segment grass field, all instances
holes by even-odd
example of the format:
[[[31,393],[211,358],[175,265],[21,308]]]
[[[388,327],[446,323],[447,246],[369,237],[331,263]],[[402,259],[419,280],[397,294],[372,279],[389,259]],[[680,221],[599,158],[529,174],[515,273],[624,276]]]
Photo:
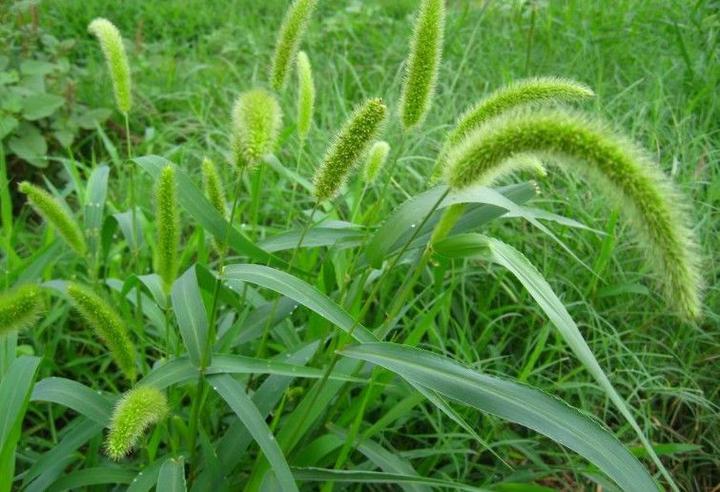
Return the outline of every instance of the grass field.
[[[0,417],[0,485],[16,490],[111,489],[150,480],[143,490],[182,474],[189,490],[281,490],[279,461],[288,463],[301,490],[343,490],[451,490],[463,484],[487,491],[616,490],[620,487],[588,461],[543,432],[495,412],[479,412],[426,381],[425,388],[454,402],[443,411],[389,370],[366,365],[355,372],[357,361],[334,352],[354,342],[336,327],[343,325],[285,292],[240,275],[222,286],[213,273],[225,264],[267,263],[312,285],[348,316],[351,333],[360,324],[392,341],[423,348],[484,373],[537,387],[594,417],[638,457],[663,490],[672,488],[606,391],[580,361],[524,283],[486,259],[422,258],[422,248],[396,262],[388,250],[382,267],[373,269],[364,257],[376,232],[403,202],[429,189],[431,167],[448,131],[466,108],[494,89],[527,76],[556,75],[586,83],[597,96],[576,106],[606,121],[644,147],[679,189],[699,243],[704,285],[702,319],[686,322],[656,287],[657,270],[647,265],[647,252],[624,217],[625,204],[608,198],[603,189],[555,167],[542,179],[523,172],[503,179],[500,186],[536,179],[526,205],[580,222],[543,221],[552,235],[517,217],[501,217],[471,229],[502,241],[523,253],[561,300],[609,380],[622,397],[680,490],[711,491],[720,488],[720,266],[720,132],[720,20],[717,2],[657,0],[480,1],[449,0],[436,96],[424,125],[408,133],[400,127],[397,110],[416,0],[320,0],[301,46],[310,58],[317,93],[313,127],[301,145],[295,126],[296,98],[295,75],[277,96],[284,115],[274,160],[242,175],[234,224],[253,242],[277,254],[278,262],[253,258],[233,246],[226,259],[208,227],[188,210],[181,182],[179,276],[171,295],[136,277],[152,273],[158,239],[153,178],[128,158],[156,154],[173,162],[200,188],[203,157],[217,163],[230,203],[235,199],[229,142],[232,103],[241,91],[265,86],[278,28],[287,8],[287,1],[197,0],[135,1],[57,0],[40,3],[31,15],[23,5],[0,6],[8,56],[35,57],[32,22],[58,39],[76,39],[68,57],[79,69],[73,76],[73,99],[91,108],[114,108],[112,89],[102,54],[86,27],[96,16],[110,19],[123,34],[132,71],[134,105],[127,123],[117,110],[100,126],[82,131],[68,148],[51,143],[47,168],[39,169],[9,154],[5,158],[10,194],[3,198],[3,285],[45,282],[44,312],[30,327],[2,339],[0,395],[10,395],[9,364],[21,353],[42,357],[21,426]],[[104,454],[104,427],[116,397],[131,388],[103,343],[70,305],[63,280],[87,283],[110,300],[127,324],[139,354],[135,363],[141,377],[190,350],[183,324],[192,322],[220,341],[206,345],[216,354],[274,360],[259,370],[233,370],[185,378],[166,388],[170,414],[141,437],[135,453],[115,463]],[[391,112],[382,137],[391,147],[388,163],[377,182],[368,186],[358,174],[336,200],[316,206],[304,183],[312,178],[330,140],[358,102],[382,96]],[[95,257],[74,255],[16,192],[19,181],[28,180],[61,195],[89,229],[88,176],[103,164],[111,168],[104,215],[95,221],[104,230],[87,238]],[[131,185],[136,195],[145,244],[132,247],[129,201]],[[249,402],[260,420],[244,420],[230,402]],[[290,378],[283,361],[308,371],[305,378]],[[438,482],[402,483],[401,478],[418,475]],[[49,377],[81,382],[83,390]],[[307,286],[296,294],[310,303]]]

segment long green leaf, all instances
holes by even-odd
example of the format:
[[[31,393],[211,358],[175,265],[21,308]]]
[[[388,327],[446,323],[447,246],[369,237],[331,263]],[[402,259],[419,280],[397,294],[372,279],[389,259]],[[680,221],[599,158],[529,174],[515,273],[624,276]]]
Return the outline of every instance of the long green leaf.
[[[112,413],[112,401],[86,386],[78,382],[64,378],[50,377],[41,380],[35,385],[31,397],[31,401],[43,401],[56,403],[68,407],[101,425],[105,426],[108,422]]]
[[[92,468],[87,468],[72,472],[56,480],[48,490],[50,492],[78,489],[95,485],[116,484],[130,484],[135,476],[133,471],[112,466],[99,466]]]
[[[184,459],[181,457],[177,459],[170,459],[164,462],[159,471],[157,483],[156,492],[182,492],[186,491],[186,486],[184,466]]]
[[[479,373],[442,356],[414,348],[386,342],[361,344],[345,349],[343,355],[379,365],[414,383],[419,384],[450,398],[480,410],[532,429],[575,451],[597,466],[625,490],[643,492],[657,489],[655,482],[638,460],[608,431],[596,421],[558,399],[532,387]]]
[[[428,478],[410,474],[355,470],[339,470],[307,467],[309,468],[293,468],[293,472],[297,480],[301,481],[355,483],[376,484],[407,484],[422,485],[430,487],[473,492],[487,492],[489,489],[483,489],[447,480]]]
[[[194,265],[173,283],[171,298],[173,308],[178,324],[182,339],[187,350],[191,361],[197,366],[205,365],[211,361],[202,361],[204,351],[207,344],[208,332],[208,322],[206,309],[202,299]]]
[[[103,215],[107,192],[107,188],[109,172],[109,167],[105,165],[95,168],[89,177],[85,194],[84,225],[90,251],[92,255],[97,255],[100,244],[100,237],[104,219]]]

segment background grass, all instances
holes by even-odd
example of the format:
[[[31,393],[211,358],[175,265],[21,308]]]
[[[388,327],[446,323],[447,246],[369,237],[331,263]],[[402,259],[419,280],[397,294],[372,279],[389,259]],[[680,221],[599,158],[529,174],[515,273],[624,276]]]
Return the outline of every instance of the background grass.
[[[705,320],[698,326],[687,326],[666,314],[631,235],[615,219],[618,211],[582,182],[558,174],[543,181],[537,204],[614,235],[606,237],[577,230],[555,229],[565,243],[599,275],[595,277],[544,236],[513,221],[499,225],[494,232],[528,255],[562,297],[601,363],[656,442],[695,444],[699,448],[667,458],[671,471],[685,490],[710,490],[720,482],[719,368],[720,364],[720,294],[717,252],[720,248],[720,104],[717,90],[720,80],[718,3],[710,1],[569,0],[561,2],[489,2],[450,0],[443,61],[436,101],[421,132],[407,139],[390,190],[381,197],[385,211],[425,188],[433,158],[446,131],[460,112],[490,90],[518,78],[533,75],[562,75],[588,83],[598,94],[591,107],[648,148],[686,194],[702,242],[707,286]],[[90,106],[111,106],[109,81],[95,42],[86,32],[88,22],[99,15],[111,19],[128,39],[137,106],[130,123],[136,154],[161,153],[197,175],[204,155],[226,162],[230,105],[237,93],[264,81],[276,30],[287,4],[283,1],[197,0],[107,2],[103,0],[56,0],[39,6],[39,24],[59,38],[77,38],[72,59],[87,68],[86,77],[77,81],[77,98]],[[437,311],[430,317],[421,301],[409,310],[402,324],[431,323],[427,343],[489,372],[519,377],[558,395],[606,421],[624,442],[635,442],[634,435],[549,328],[546,319],[519,284],[498,270],[474,268],[471,274],[451,276],[454,296],[442,295],[448,284],[440,282],[416,294],[427,301],[436,299]],[[322,1],[303,45],[313,64],[318,93],[315,127],[309,138],[307,154],[318,156],[354,103],[375,94],[396,102],[415,2],[410,0]],[[482,450],[474,440],[427,407],[416,406],[377,438],[413,461],[420,474],[443,475],[471,483],[508,473],[501,464]],[[535,453],[557,454],[559,462],[577,459],[557,446],[491,418],[466,413],[506,460],[532,463]],[[249,232],[257,238],[286,230],[289,184],[272,171],[266,171],[261,202],[242,205],[259,219]],[[62,374],[89,384],[98,374],[86,372],[84,354],[73,353],[72,335],[57,336],[36,350],[55,360],[54,375]],[[75,150],[84,159],[108,160],[107,150],[97,132],[87,134]],[[290,116],[279,156],[284,163],[296,160]],[[568,467],[567,476],[543,479],[546,485],[575,490],[579,479]],[[116,146],[123,146],[122,121],[119,116],[105,128]],[[33,223],[16,232],[25,252],[34,248]],[[38,449],[51,445],[51,437],[30,432],[24,443]],[[383,405],[367,412],[363,429],[383,416]],[[294,115],[293,89],[282,100],[286,115]],[[60,184],[68,178],[55,166],[47,177]],[[101,375],[104,384],[114,388],[113,375]],[[305,161],[304,175],[309,176],[315,163]],[[386,296],[392,298],[394,286],[388,281]],[[40,428],[48,415],[37,415]],[[123,189],[110,189],[118,197]]]

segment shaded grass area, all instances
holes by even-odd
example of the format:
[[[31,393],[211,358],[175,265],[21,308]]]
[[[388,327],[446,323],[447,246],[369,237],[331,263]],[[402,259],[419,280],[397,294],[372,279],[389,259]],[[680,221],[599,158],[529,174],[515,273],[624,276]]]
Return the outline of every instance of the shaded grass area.
[[[631,234],[615,219],[618,211],[583,182],[558,174],[540,182],[542,193],[535,203],[608,233],[608,237],[570,229],[555,229],[565,243],[595,272],[595,276],[548,239],[516,221],[503,222],[492,231],[527,254],[563,298],[600,361],[656,443],[697,444],[701,448],[667,458],[672,472],[686,490],[708,490],[719,481],[720,444],[717,367],[720,362],[720,291],[717,252],[720,247],[720,173],[717,88],[720,81],[718,40],[720,20],[711,2],[574,1],[564,2],[449,2],[444,61],[439,79],[438,96],[422,131],[404,140],[405,151],[395,165],[391,190],[379,197],[386,211],[424,188],[435,153],[454,117],[483,94],[514,79],[532,75],[563,75],[588,83],[599,95],[590,105],[649,149],[689,198],[706,260],[706,317],[699,326],[686,326],[666,314]],[[92,18],[103,15],[116,23],[128,39],[138,108],[130,123],[136,154],[161,153],[198,175],[200,159],[207,154],[221,164],[226,161],[230,104],[237,93],[264,81],[276,29],[286,2],[202,1],[153,2],[51,1],[40,7],[40,23],[59,38],[76,37],[75,59],[88,68],[88,78],[78,81],[77,96],[90,106],[108,105],[109,86],[103,63],[85,27]],[[545,318],[520,285],[500,270],[472,267],[415,291],[421,301],[410,307],[399,329],[429,323],[427,344],[492,373],[515,376],[539,386],[604,419],[625,442],[634,442],[634,436],[548,326]],[[322,2],[304,45],[313,65],[319,95],[315,124],[305,153],[320,157],[328,139],[356,102],[375,94],[396,102],[415,1]],[[453,424],[421,404],[383,433],[380,440],[412,459],[420,475],[443,475],[473,483],[508,471]],[[536,436],[490,418],[467,412],[465,417],[522,473],[523,463],[538,464],[551,456],[560,464],[577,458]],[[242,205],[260,220],[249,231],[257,238],[285,230],[289,183],[267,169],[261,203]],[[72,334],[53,340],[57,366],[78,380],[92,381],[97,375],[84,373],[84,354],[72,358]],[[95,133],[79,145],[86,157],[108,160],[106,146]],[[546,485],[574,490],[582,478],[568,466],[567,477],[546,479]],[[289,121],[280,160],[294,163],[296,146]],[[340,425],[350,424],[343,410],[355,395],[348,393],[335,404]],[[366,414],[365,428],[371,426],[386,410],[381,401]],[[107,129],[118,148],[122,145],[122,119]],[[293,90],[281,101],[288,116],[294,113]],[[316,163],[305,159],[302,174],[309,176]],[[392,298],[396,285],[389,281],[383,296]],[[394,119],[388,130],[393,136],[399,132]],[[104,384],[115,386],[109,373]],[[122,188],[111,191],[121,198]]]

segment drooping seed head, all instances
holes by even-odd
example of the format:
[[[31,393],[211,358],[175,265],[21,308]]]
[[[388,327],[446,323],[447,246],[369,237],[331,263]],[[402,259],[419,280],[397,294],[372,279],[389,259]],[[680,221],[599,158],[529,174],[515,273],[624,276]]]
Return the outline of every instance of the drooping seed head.
[[[388,143],[384,141],[378,141],[373,144],[368,153],[364,169],[364,177],[366,182],[370,183],[374,182],[387,159],[389,153],[390,147]]]
[[[72,249],[79,255],[84,255],[87,249],[85,238],[79,225],[63,203],[44,190],[27,182],[21,182],[19,186],[19,191],[27,196],[28,202],[38,214],[42,216],[59,234]]]
[[[36,321],[43,306],[41,290],[38,286],[30,284],[26,284],[14,289],[0,294],[0,336],[13,331],[19,331],[28,327]]]
[[[488,120],[505,112],[513,110],[523,106],[538,106],[559,103],[579,101],[593,97],[594,93],[589,87],[580,82],[559,77],[545,76],[520,80],[496,90],[476,103],[462,114],[458,119],[454,128],[449,132],[436,160],[432,175],[432,181],[439,179],[442,175],[449,148],[458,144],[465,136]]]
[[[227,218],[226,199],[224,188],[220,175],[213,161],[206,157],[203,160],[201,168],[204,193],[211,205],[225,218]]]
[[[581,171],[615,202],[617,207],[626,213],[643,238],[642,245],[648,252],[648,257],[660,276],[660,282],[668,301],[685,317],[692,319],[700,316],[702,283],[696,241],[684,205],[687,201],[677,193],[669,180],[640,148],[631,142],[600,125],[570,111],[557,109],[534,112],[517,111],[491,120],[470,133],[462,142],[449,151],[446,175],[451,188],[463,188],[473,184],[489,184],[499,177],[513,171],[520,161],[513,158],[520,154],[532,153],[554,158],[553,163],[559,164],[572,171]]]
[[[130,381],[135,380],[136,374],[135,362],[136,358],[136,349],[131,340],[126,326],[119,315],[110,304],[89,288],[75,283],[68,283],[67,292],[74,306],[100,339],[104,341],[116,363]]]
[[[411,40],[410,51],[406,64],[404,81],[401,94],[400,107],[400,113],[402,124],[406,130],[421,124],[424,120],[432,104],[442,52],[445,11],[444,0],[423,0],[418,13]]]
[[[365,153],[372,142],[379,134],[386,116],[387,108],[380,98],[375,98],[367,100],[356,108],[335,137],[314,177],[314,195],[317,201],[321,201],[335,197],[351,171]]]
[[[281,90],[285,85],[291,67],[294,62],[302,37],[307,27],[308,22],[317,4],[317,0],[295,0],[290,6],[287,11],[277,37],[274,53],[270,69],[270,79],[272,87],[277,91]]]
[[[111,419],[109,431],[105,444],[106,453],[113,460],[118,461],[130,453],[150,425],[160,422],[168,414],[169,410],[167,399],[164,393],[154,387],[146,386],[138,386],[125,393],[115,406]]]
[[[594,96],[594,92],[584,84],[573,80],[556,77],[535,77],[515,82],[499,89],[484,98],[463,113],[459,118],[454,129],[450,131],[436,161],[433,173],[433,181],[441,176],[449,148],[459,143],[465,136],[488,120],[501,114],[525,106],[537,106],[565,102],[580,101]]]
[[[305,52],[300,50],[297,57],[298,94],[297,115],[297,128],[301,139],[305,139],[309,131],[312,124],[313,113],[315,97],[315,90],[310,62]]]
[[[111,79],[115,98],[118,109],[123,113],[127,114],[131,110],[132,104],[131,83],[130,68],[120,32],[112,22],[103,18],[96,18],[88,25],[88,31],[97,37],[104,55],[107,64]]]
[[[265,154],[272,152],[276,144],[282,121],[282,113],[276,98],[268,91],[261,89],[255,89],[241,93],[234,104],[233,113],[233,124],[232,145],[235,163],[240,168],[247,166],[251,167],[257,165]]]
[[[155,259],[155,270],[162,279],[165,291],[169,292],[177,276],[178,266],[178,246],[180,237],[179,224],[179,216],[177,200],[177,188],[174,167],[167,165],[161,171],[155,188],[156,200],[156,211],[155,224],[157,231]]]

